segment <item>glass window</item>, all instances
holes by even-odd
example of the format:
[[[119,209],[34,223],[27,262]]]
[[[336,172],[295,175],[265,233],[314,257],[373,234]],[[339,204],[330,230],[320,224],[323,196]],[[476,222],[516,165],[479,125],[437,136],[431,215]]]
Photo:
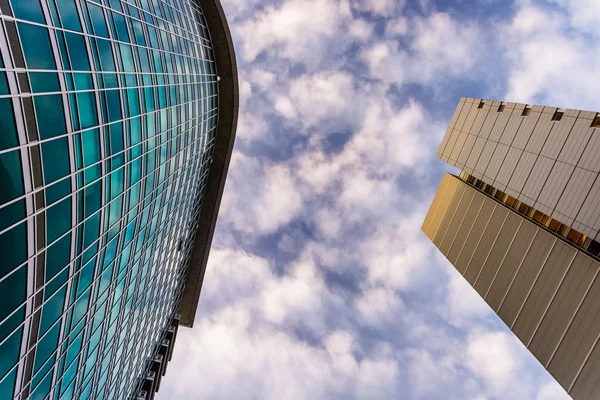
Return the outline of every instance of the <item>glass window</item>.
[[[12,4],[15,17],[19,19],[30,20],[28,21],[36,22],[42,24],[46,24],[41,5],[39,0],[30,0],[26,1],[18,0],[12,0]]]
[[[110,122],[118,121],[122,119],[121,110],[121,104],[118,90],[109,90],[105,92],[107,100],[108,106],[108,113]]]
[[[95,35],[107,38],[109,37],[109,35],[103,10],[101,7],[88,3],[88,7],[90,15],[92,22],[94,33]]]
[[[34,93],[60,92],[60,87],[57,73],[51,72],[30,72],[29,75],[31,83],[32,91]]]
[[[101,65],[103,71],[116,71],[114,61],[112,49],[111,44],[109,41],[101,39],[97,39],[97,43],[98,51],[100,57]]]
[[[0,154],[0,189],[0,205],[4,204],[24,194],[23,179],[21,161],[19,150],[15,150],[7,153]]]
[[[93,86],[92,74],[86,73],[75,73],[74,75],[73,73],[75,84],[75,89],[78,90],[90,90],[94,89]]]
[[[8,98],[2,98],[0,101],[0,150],[3,150],[14,147],[18,145],[17,133],[15,123],[12,103],[12,99]],[[2,170],[2,166],[0,164],[0,171]],[[0,198],[2,198],[2,194],[0,194]],[[2,162],[0,157],[0,163]]]
[[[58,94],[53,95],[35,96],[34,101],[40,139],[47,139],[61,135],[66,134],[66,128],[63,105],[62,96]]]
[[[27,269],[27,265],[24,265],[5,279],[0,282],[0,293],[2,293],[3,300],[0,303],[0,320],[2,320],[8,316],[24,302],[26,298],[27,289],[26,285],[27,281],[26,273]],[[22,239],[27,240],[24,236]],[[0,240],[3,238],[0,235]]]
[[[79,113],[80,120],[81,124],[81,129],[97,126],[98,122],[96,104],[95,96],[93,92],[87,92],[83,93],[77,93],[77,102]]]
[[[125,19],[122,15],[114,13],[113,14],[114,24],[116,28],[117,33],[116,35],[119,41],[129,42],[129,35],[128,33],[126,24]]]
[[[67,29],[81,32],[82,30],[77,9],[74,0],[56,0],[58,7],[63,27]]]
[[[26,217],[25,210],[25,200],[21,199],[9,205],[0,208],[0,230],[3,230],[12,225],[25,218]]]
[[[4,343],[0,345],[0,354],[3,354],[0,358],[0,376],[4,376],[17,362],[19,357],[20,347],[21,342],[22,328],[20,328],[12,334]],[[16,368],[5,380],[11,381],[14,383],[16,372]],[[13,389],[11,386],[8,393],[11,393],[10,399],[12,397]],[[4,382],[2,382],[0,388],[3,389]]]
[[[56,324],[38,343],[36,347],[36,353],[34,365],[34,371],[37,371],[57,348],[58,340],[60,329],[60,324]]]
[[[72,67],[72,70],[85,71],[89,71],[90,67],[88,55],[85,42],[84,36],[78,34],[70,33],[65,33],[67,44],[68,49]]]
[[[51,46],[47,29],[42,27],[32,25],[20,22],[18,24],[18,28],[20,33],[22,46],[28,68],[35,69],[56,69],[53,52]],[[22,4],[27,2],[18,2]]]
[[[6,77],[6,73],[0,71],[0,95],[5,95],[10,93],[7,80]],[[3,65],[0,64],[0,68],[3,68]]]
[[[102,204],[101,199],[101,181],[98,181],[84,189],[85,193],[85,217],[87,218],[98,210],[99,210]]]
[[[66,138],[61,138],[41,143],[42,151],[42,163],[45,183],[48,184],[53,182],[68,175],[70,171],[69,158],[68,143]]]
[[[42,316],[41,318],[39,335],[41,336],[60,318],[63,312],[64,303],[66,292],[66,285],[61,290],[57,291],[44,305],[42,309]]]
[[[83,132],[82,135],[83,155],[84,165],[86,167],[99,161],[100,159],[100,150],[99,129],[93,129]]]
[[[71,228],[71,198],[69,197],[48,208],[46,213],[47,223],[47,242],[51,243],[66,232]]]
[[[47,253],[45,273],[45,282],[47,283],[69,263],[70,259],[70,249],[71,235],[67,235],[52,245],[47,249]]]

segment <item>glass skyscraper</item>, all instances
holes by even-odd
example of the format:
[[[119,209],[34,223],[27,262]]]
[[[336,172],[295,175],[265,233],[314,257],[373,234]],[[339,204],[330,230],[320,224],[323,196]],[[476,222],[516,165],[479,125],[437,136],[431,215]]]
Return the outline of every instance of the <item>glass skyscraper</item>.
[[[237,72],[230,35],[219,0],[0,0],[0,399],[103,399],[152,398],[164,373],[179,324],[192,325],[233,144],[237,118]]]

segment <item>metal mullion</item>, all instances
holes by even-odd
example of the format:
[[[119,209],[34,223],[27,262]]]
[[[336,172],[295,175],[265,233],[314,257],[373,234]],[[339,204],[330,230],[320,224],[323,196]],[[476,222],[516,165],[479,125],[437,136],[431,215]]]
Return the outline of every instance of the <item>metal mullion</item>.
[[[4,322],[14,314],[20,307],[19,307],[8,316],[2,321],[1,320],[0,324]],[[153,193],[159,188],[155,188],[147,197],[149,197],[153,195]],[[151,207],[153,206],[155,202],[154,201],[149,205],[146,207]],[[107,247],[107,244],[100,249],[100,251]],[[66,283],[67,282],[57,289],[58,290],[63,287]],[[7,339],[6,339],[0,343],[0,345],[4,343]],[[135,237],[136,239],[139,235],[139,231],[138,233]],[[92,283],[94,283],[97,279],[96,277]],[[20,327],[20,326],[14,329],[13,332]],[[87,248],[83,250],[82,253],[83,254]],[[90,245],[90,246],[94,246],[93,245],[95,242]],[[118,253],[120,254],[119,255],[123,252],[122,251]],[[125,218],[125,216],[121,218],[121,219]],[[57,275],[60,274],[61,270]],[[75,262],[75,260],[71,261],[74,262]],[[66,267],[62,269],[64,270]],[[45,302],[41,305],[45,304]],[[115,224],[118,223],[117,221]],[[99,240],[98,238],[96,241]],[[71,278],[68,279],[72,279],[72,276]],[[81,256],[82,255],[78,256],[81,257]]]

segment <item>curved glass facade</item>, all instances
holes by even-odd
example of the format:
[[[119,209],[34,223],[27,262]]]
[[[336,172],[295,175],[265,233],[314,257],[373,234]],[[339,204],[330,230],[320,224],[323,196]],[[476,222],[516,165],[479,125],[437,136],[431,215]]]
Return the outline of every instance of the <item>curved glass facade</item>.
[[[147,362],[177,312],[216,133],[217,115],[217,76],[209,34],[198,6],[193,0],[0,0],[0,361],[0,399],[24,398],[45,399],[123,399],[131,396],[148,368]]]

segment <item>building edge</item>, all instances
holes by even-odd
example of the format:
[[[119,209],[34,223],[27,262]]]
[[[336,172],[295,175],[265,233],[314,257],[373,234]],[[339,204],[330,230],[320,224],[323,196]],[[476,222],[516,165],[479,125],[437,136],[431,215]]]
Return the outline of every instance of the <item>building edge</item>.
[[[223,192],[236,134],[239,105],[239,90],[237,66],[231,33],[220,0],[194,0],[201,8],[211,39],[218,78],[218,119],[215,145],[200,213],[197,222],[194,242],[185,280],[185,284],[179,309],[181,326],[193,327],[197,307],[204,277]]]

